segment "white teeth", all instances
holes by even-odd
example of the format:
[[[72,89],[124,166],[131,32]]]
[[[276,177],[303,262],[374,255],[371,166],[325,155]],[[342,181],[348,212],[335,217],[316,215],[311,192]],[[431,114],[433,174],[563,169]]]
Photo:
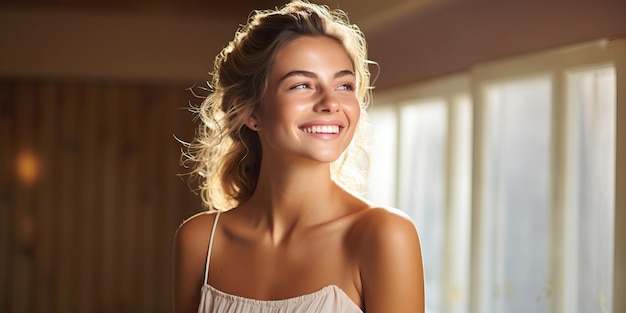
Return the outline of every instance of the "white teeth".
[[[319,126],[314,126],[303,128],[304,131],[308,133],[320,133],[331,134],[335,134],[339,133],[339,126],[335,125],[321,125]]]

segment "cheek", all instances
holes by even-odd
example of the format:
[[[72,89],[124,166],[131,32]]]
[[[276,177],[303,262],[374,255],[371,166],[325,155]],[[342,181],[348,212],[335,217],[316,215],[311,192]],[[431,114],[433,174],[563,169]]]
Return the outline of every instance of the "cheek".
[[[361,110],[360,104],[359,104],[358,100],[354,100],[354,101],[349,104],[349,105],[345,106],[344,110],[346,114],[350,120],[350,122],[356,124],[360,118]]]
[[[281,110],[280,106],[276,104],[266,105],[262,110],[259,110],[259,114],[258,116],[260,124],[265,132],[266,133],[275,133],[289,124],[290,117],[289,113],[284,110]]]
[[[257,117],[259,121],[263,128],[266,128],[275,124],[277,117],[277,103],[273,98],[269,97],[262,101],[257,111]]]
[[[300,99],[300,101],[291,99],[278,99],[273,102],[264,103],[263,109],[260,111],[264,122],[270,126],[280,124],[290,125],[300,116],[307,112],[310,109],[310,105]]]
[[[267,105],[261,112],[261,117],[263,122],[263,126],[267,129],[268,127],[272,128],[277,126],[284,122],[288,117],[288,113],[281,109],[279,104],[273,104],[271,105]]]

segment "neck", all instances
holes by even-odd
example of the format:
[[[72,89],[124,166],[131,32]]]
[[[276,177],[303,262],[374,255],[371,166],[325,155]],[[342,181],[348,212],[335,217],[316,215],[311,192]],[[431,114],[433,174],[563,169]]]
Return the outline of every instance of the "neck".
[[[332,212],[332,203],[336,203],[340,189],[330,178],[330,164],[311,162],[281,162],[264,159],[261,165],[258,183],[254,193],[247,203],[255,218],[257,225],[268,227],[273,241],[277,242],[288,236],[292,231],[302,226],[308,226],[318,224],[329,217]]]

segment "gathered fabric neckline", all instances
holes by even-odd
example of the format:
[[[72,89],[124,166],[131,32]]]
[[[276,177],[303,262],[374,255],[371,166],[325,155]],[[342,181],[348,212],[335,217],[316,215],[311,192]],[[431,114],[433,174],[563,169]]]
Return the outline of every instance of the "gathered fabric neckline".
[[[244,297],[228,293],[220,290],[208,284],[204,284],[202,289],[207,289],[218,296],[238,301],[261,306],[280,306],[292,303],[293,302],[300,302],[312,299],[318,298],[330,292],[338,293],[341,297],[345,297],[346,301],[350,303],[353,307],[361,312],[363,312],[359,306],[339,287],[333,284],[324,287],[313,292],[301,295],[283,299],[264,300]]]

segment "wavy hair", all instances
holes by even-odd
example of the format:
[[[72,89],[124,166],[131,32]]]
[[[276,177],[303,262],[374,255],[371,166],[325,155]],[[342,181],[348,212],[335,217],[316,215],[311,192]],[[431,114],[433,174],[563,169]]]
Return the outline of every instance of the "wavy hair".
[[[374,63],[367,59],[366,41],[363,34],[356,25],[350,24],[346,14],[340,10],[332,10],[325,6],[297,0],[273,10],[253,11],[246,24],[240,27],[233,39],[215,58],[212,80],[207,89],[209,93],[199,106],[191,108],[200,120],[194,140],[186,145],[181,164],[190,170],[189,174],[196,180],[203,203],[209,210],[225,211],[250,198],[254,191],[258,180],[262,151],[258,135],[244,124],[260,105],[266,90],[268,78],[274,63],[274,57],[279,49],[295,39],[304,36],[326,36],[339,42],[345,49],[353,64],[356,77],[356,91],[361,109],[361,116],[352,143],[331,166],[332,179],[344,188],[357,193],[362,192],[365,172],[363,165],[369,163],[365,149],[365,135],[363,129],[367,119],[366,110],[371,98],[369,64]]]

